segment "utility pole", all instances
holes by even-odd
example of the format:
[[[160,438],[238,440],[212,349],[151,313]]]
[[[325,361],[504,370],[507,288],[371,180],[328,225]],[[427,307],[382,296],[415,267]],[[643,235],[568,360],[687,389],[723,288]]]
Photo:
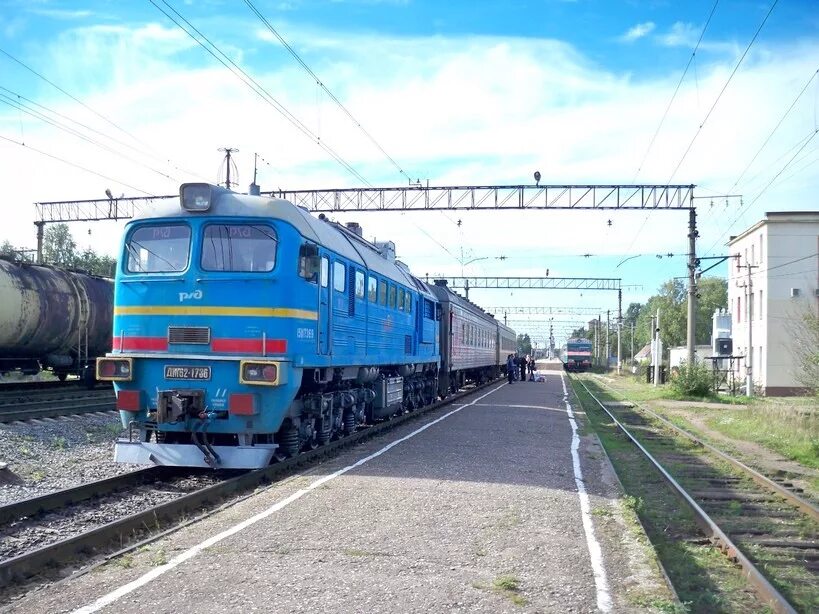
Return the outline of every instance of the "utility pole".
[[[662,344],[660,334],[660,310],[658,307],[656,317],[654,333],[655,339],[655,350],[654,373],[654,386],[657,387],[659,383],[661,369],[662,353]]]
[[[231,154],[240,151],[236,148],[219,148],[219,151],[225,152],[226,177],[225,184],[226,188],[230,189],[231,185],[230,172],[231,174]],[[255,184],[255,177],[254,182]]]
[[[607,372],[609,370],[610,364],[609,360],[610,356],[610,346],[609,348],[610,340],[610,310],[607,310],[607,318],[606,337],[605,350],[606,354],[605,359],[605,366]]]
[[[37,228],[37,264],[43,264],[43,247],[44,229],[45,221],[35,221],[34,223]]]
[[[687,326],[687,360],[689,368],[693,367],[695,360],[696,307],[697,299],[696,276],[697,261],[696,254],[696,240],[698,233],[696,226],[696,213],[692,194],[691,201],[691,206],[689,210],[689,231],[688,236],[689,240],[688,283],[688,303]]]
[[[633,365],[634,361],[634,340],[635,324],[633,321],[631,324],[631,362]]]
[[[598,363],[598,366],[602,366],[602,358],[600,355],[602,352],[602,344],[599,340],[602,328],[602,318],[601,314],[598,314],[598,317],[596,333],[596,351]]]
[[[617,371],[619,375],[621,372],[621,337],[622,315],[622,290],[618,288],[618,307],[617,330]]]
[[[751,398],[754,392],[753,373],[753,287],[751,271],[759,265],[753,265],[748,261],[744,266],[747,272],[746,291],[745,295],[746,301],[746,317],[748,329],[747,334],[746,369],[746,395]]]

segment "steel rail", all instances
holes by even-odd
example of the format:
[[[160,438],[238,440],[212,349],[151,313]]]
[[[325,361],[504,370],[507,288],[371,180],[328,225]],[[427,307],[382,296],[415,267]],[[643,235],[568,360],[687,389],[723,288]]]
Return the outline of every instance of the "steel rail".
[[[96,481],[85,483],[78,486],[15,502],[0,507],[0,525],[7,524],[22,518],[30,517],[49,512],[133,485],[140,484],[162,477],[166,477],[169,472],[167,467],[149,467],[131,472]]]
[[[626,398],[626,400],[673,430],[712,452],[739,469],[747,473],[758,484],[774,491],[813,519],[819,522],[819,508],[790,490],[784,487],[742,462],[701,439],[692,433],[678,426],[645,406]],[[602,382],[600,383],[613,392],[619,394],[616,390]]]
[[[100,551],[115,544],[119,547],[132,540],[137,535],[172,523],[182,515],[201,512],[201,508],[214,504],[235,493],[250,490],[262,483],[269,482],[301,466],[331,455],[342,449],[385,432],[458,400],[499,381],[497,380],[459,393],[431,405],[363,429],[329,444],[262,469],[253,470],[167,502],[117,520],[87,532],[43,547],[0,562],[0,589],[10,585],[61,567],[81,556]]]
[[[116,409],[115,400],[93,403],[89,404],[66,406],[55,408],[33,408],[14,411],[5,411],[0,408],[0,423],[4,423],[36,419],[60,417],[64,416],[111,411]]]
[[[776,612],[783,614],[796,614],[796,611],[780,592],[775,588],[699,505],[694,500],[687,492],[637,439],[608,409],[588,388],[582,380],[576,379],[586,392],[600,407],[654,466],[664,479],[675,491],[692,512],[695,520],[705,535],[730,558],[736,560],[748,581],[753,585],[761,599]]]

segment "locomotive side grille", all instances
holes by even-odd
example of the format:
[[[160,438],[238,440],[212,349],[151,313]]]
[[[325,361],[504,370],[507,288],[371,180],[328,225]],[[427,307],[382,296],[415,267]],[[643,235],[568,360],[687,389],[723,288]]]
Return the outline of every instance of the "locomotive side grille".
[[[210,327],[186,327],[170,326],[168,329],[168,342],[171,344],[210,344]]]
[[[412,352],[412,336],[408,335],[405,335],[405,354],[411,354]]]

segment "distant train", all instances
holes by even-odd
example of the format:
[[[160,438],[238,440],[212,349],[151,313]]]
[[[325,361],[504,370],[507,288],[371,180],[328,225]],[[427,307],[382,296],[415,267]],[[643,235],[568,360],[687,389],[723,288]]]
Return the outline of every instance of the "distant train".
[[[578,338],[569,338],[562,349],[562,357],[565,370],[570,371],[590,371],[592,364],[591,360],[592,356],[592,345],[590,339]]]
[[[505,356],[515,349],[516,333],[441,283],[430,286],[417,278],[395,256],[394,243],[368,243],[357,224],[340,225],[283,200],[238,194],[209,184],[184,184],[178,202],[160,204],[127,224],[116,280],[112,352],[97,361],[97,377],[115,382],[118,409],[132,436],[116,443],[115,460],[128,463],[235,468],[258,468],[353,432],[358,426],[430,404],[470,382],[483,382],[499,376],[505,367]]]
[[[49,266],[15,262],[0,258],[0,374],[17,371],[30,375],[49,369],[63,381],[70,374],[80,375],[91,385],[94,381],[94,360],[110,349],[113,312],[113,284],[111,280]]]

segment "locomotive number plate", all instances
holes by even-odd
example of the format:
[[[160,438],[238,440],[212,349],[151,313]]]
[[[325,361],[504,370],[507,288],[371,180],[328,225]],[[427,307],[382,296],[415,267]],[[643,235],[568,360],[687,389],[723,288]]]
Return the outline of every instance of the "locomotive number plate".
[[[165,365],[164,370],[164,375],[165,379],[189,380],[211,380],[211,366],[187,366]]]

